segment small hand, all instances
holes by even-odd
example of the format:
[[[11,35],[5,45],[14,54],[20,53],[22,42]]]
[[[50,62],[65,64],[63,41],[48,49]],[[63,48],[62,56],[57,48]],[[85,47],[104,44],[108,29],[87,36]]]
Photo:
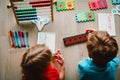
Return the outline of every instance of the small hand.
[[[62,58],[60,50],[57,50],[56,54],[55,59],[60,65],[61,66],[65,65],[64,64],[64,59]]]

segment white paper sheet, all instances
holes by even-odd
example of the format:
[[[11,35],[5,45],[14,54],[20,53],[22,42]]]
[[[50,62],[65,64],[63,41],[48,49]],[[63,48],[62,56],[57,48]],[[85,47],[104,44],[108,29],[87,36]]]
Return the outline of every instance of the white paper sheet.
[[[38,39],[37,44],[43,44],[47,45],[52,52],[55,52],[55,33],[51,32],[38,32]]]
[[[98,26],[99,30],[106,31],[112,36],[116,36],[115,25],[114,14],[110,13],[98,13]]]

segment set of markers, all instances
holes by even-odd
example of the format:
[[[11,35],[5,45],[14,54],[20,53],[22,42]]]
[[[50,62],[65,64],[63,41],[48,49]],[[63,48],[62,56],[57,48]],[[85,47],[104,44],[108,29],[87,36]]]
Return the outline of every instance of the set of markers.
[[[12,30],[8,31],[8,34],[10,42],[11,47],[18,48],[25,47],[29,47],[30,46],[29,43],[29,36],[28,32],[16,31],[10,31]]]

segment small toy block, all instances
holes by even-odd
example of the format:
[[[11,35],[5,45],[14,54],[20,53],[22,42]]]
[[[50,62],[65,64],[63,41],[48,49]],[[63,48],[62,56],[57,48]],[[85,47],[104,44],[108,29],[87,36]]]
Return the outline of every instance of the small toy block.
[[[65,2],[66,6],[66,9],[74,9],[74,2],[72,1],[67,1]]]
[[[83,42],[87,41],[87,37],[88,33],[92,32],[94,30],[87,30],[85,33],[77,35],[64,38],[63,39],[64,44],[66,47],[72,45]]]
[[[96,1],[91,1],[89,2],[89,6],[90,10],[92,10],[103,9],[108,8],[108,6],[106,0],[94,0]]]
[[[57,11],[61,11],[66,10],[65,2],[58,2],[57,1],[56,6]]]
[[[119,12],[120,10],[120,5],[117,5],[116,8]]]
[[[60,1],[62,2],[58,1],[57,1],[56,5],[56,9],[57,11],[70,10],[74,9],[75,5],[74,7],[74,1],[72,0],[68,1]]]
[[[112,4],[117,5],[115,4],[120,4],[120,0],[112,0]]]
[[[89,21],[94,21],[95,19],[95,15],[93,11],[88,11],[90,12],[86,12],[86,20]]]
[[[76,22],[80,22],[93,21],[95,20],[95,15],[93,11],[90,11],[86,12],[79,12],[75,14],[76,18]]]
[[[90,11],[91,10],[95,10],[99,8],[97,1],[93,1],[95,2],[89,2]]]
[[[76,21],[79,22],[86,22],[86,19],[85,12],[79,12],[77,13],[76,14]]]
[[[100,9],[107,8],[108,8],[108,6],[106,0],[98,0],[98,4]]]

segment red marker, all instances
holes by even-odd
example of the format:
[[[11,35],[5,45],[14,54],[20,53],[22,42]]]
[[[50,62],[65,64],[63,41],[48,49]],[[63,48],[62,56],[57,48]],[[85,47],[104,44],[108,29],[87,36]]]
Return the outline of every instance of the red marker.
[[[14,38],[14,34],[11,30],[10,32],[12,39],[13,43],[13,47],[16,48],[16,43]]]

